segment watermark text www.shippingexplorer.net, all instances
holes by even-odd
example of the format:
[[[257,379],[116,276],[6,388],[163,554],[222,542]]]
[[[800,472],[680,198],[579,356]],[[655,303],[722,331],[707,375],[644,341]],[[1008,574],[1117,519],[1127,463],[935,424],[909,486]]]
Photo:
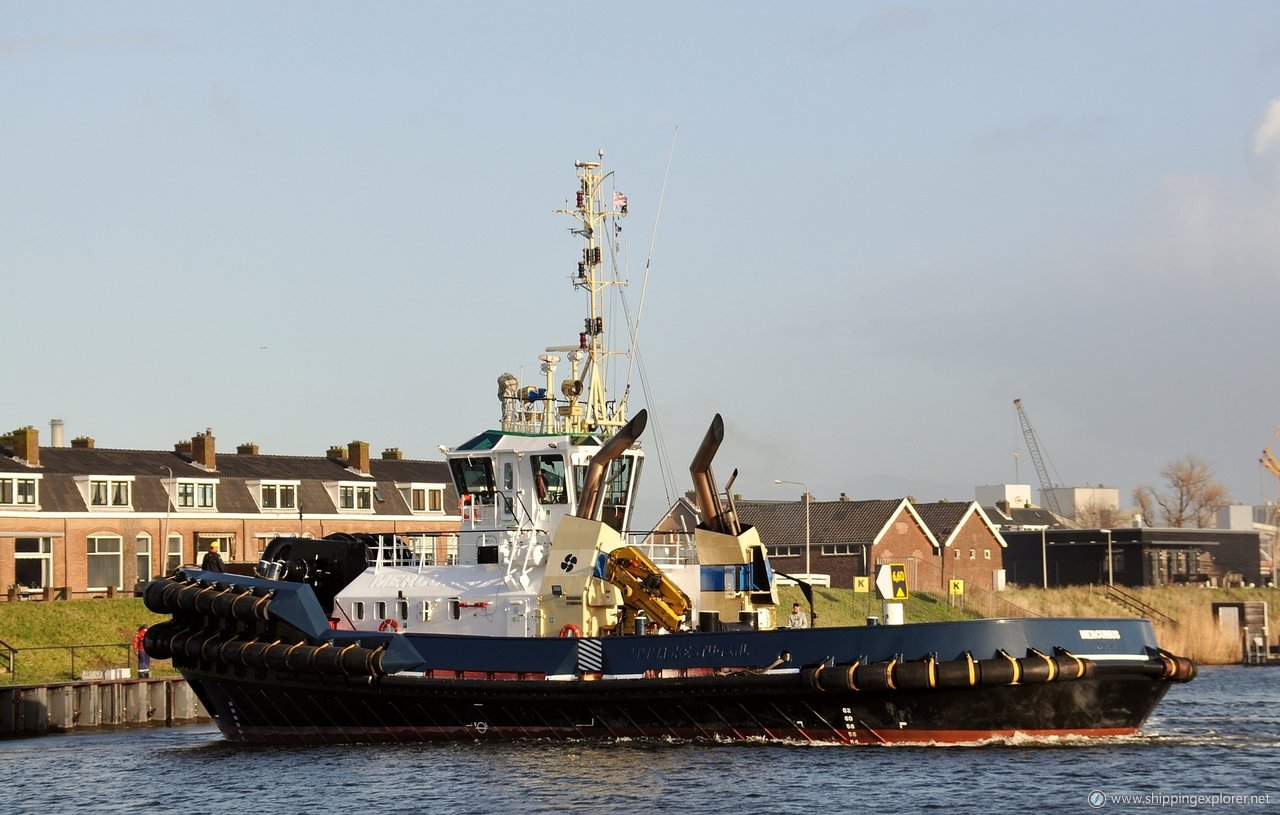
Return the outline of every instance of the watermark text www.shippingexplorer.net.
[[[1108,805],[1121,806],[1185,807],[1189,808],[1204,807],[1251,805],[1268,805],[1272,803],[1271,793],[1253,795],[1221,793],[1181,793],[1177,794],[1157,793],[1106,793],[1095,790],[1088,793],[1088,804],[1096,810]]]

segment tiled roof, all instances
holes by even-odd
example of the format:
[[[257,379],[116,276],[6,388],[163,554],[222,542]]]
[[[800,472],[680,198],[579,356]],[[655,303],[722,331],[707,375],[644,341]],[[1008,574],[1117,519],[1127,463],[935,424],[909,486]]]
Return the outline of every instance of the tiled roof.
[[[298,499],[304,513],[330,514],[337,511],[322,483],[340,481],[365,481],[375,488],[382,499],[373,502],[373,514],[407,515],[411,513],[395,484],[414,483],[444,484],[446,488],[446,511],[457,500],[445,461],[371,459],[367,477],[347,468],[343,461],[320,457],[223,454],[216,456],[214,472],[193,465],[188,457],[175,452],[90,448],[40,447],[40,467],[32,468],[0,454],[0,473],[28,473],[40,475],[40,505],[45,512],[86,512],[85,500],[74,479],[78,476],[133,476],[132,507],[135,512],[164,512],[167,504],[163,481],[169,478],[210,478],[218,480],[217,508],[220,513],[258,514],[258,504],[247,482],[262,480],[301,481]]]
[[[901,500],[879,500],[814,502],[809,506],[810,539],[813,544],[836,543],[869,543],[874,541],[902,504]],[[765,544],[796,540],[803,537],[805,521],[805,505],[799,501],[736,501],[738,516],[742,522],[755,526]]]
[[[1006,512],[1002,512],[998,507],[983,507],[984,512],[992,524],[1000,528],[1018,528],[1026,526],[1047,526],[1051,528],[1066,528],[1061,520],[1048,509],[1040,507],[1023,507],[1011,508]]]
[[[938,502],[934,503],[918,503],[913,506],[940,544],[944,544],[952,535],[972,506],[970,503],[958,502]]]

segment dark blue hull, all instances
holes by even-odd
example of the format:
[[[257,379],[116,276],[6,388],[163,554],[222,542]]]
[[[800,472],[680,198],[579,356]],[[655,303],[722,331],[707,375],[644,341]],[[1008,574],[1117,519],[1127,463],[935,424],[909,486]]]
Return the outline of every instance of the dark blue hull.
[[[975,742],[995,737],[1134,734],[1173,682],[1192,678],[1195,667],[1158,649],[1150,622],[1136,619],[1005,619],[907,625],[765,631],[694,632],[655,636],[614,636],[596,639],[510,638],[331,631],[305,585],[220,576],[213,586],[192,575],[150,584],[147,605],[174,618],[150,629],[146,649],[156,657],[173,659],[228,739],[297,742],[548,738],[799,739],[844,743]]]

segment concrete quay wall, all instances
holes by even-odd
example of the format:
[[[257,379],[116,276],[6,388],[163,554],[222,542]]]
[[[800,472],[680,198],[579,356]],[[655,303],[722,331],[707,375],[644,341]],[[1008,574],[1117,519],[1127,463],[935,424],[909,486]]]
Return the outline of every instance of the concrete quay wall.
[[[83,730],[182,725],[212,721],[188,684],[180,677],[73,682],[41,685],[0,686],[0,738],[18,738]]]

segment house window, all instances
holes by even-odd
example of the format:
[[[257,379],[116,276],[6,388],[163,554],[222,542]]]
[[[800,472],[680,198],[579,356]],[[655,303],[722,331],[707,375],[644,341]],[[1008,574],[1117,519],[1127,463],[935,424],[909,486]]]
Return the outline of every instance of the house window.
[[[31,478],[0,478],[0,505],[11,506],[34,506],[38,504],[37,479]]]
[[[842,544],[823,544],[820,550],[822,555],[849,555],[854,553],[855,549],[855,545],[847,542]]]
[[[166,574],[171,574],[179,568],[183,563],[183,540],[180,534],[172,533],[168,535],[166,551]]]
[[[108,507],[119,508],[127,508],[131,506],[131,478],[114,479],[108,478],[93,478],[88,481],[88,489],[87,498],[90,506],[96,508],[104,508]]]
[[[181,509],[197,508],[202,509],[213,509],[216,505],[216,482],[208,481],[182,481],[177,484],[177,495],[176,506]]]
[[[984,560],[991,560],[991,549],[984,549]]]
[[[339,509],[345,509],[368,510],[372,508],[372,486],[339,484]]]
[[[797,545],[782,545],[770,547],[771,556],[776,558],[791,557],[799,557],[803,552],[802,546]]]
[[[53,563],[52,547],[53,543],[52,538],[15,538],[15,582],[20,586],[26,588],[42,588],[52,585]]]
[[[961,554],[959,549],[954,549],[956,550],[953,550],[954,559],[959,559]]]
[[[141,533],[136,536],[136,576],[138,581],[147,581],[152,578],[151,565],[151,548],[152,540],[150,534]]]
[[[418,484],[398,485],[402,496],[408,505],[412,513],[443,513],[444,491],[443,487]]]
[[[87,548],[88,590],[93,591],[104,590],[109,587],[122,588],[122,537],[110,535],[98,535],[87,538]]]
[[[295,509],[297,505],[297,485],[282,483],[263,483],[260,488],[260,506],[264,509]]]
[[[975,549],[970,549],[969,552],[969,559],[971,560],[975,560],[976,558],[976,553]]]

